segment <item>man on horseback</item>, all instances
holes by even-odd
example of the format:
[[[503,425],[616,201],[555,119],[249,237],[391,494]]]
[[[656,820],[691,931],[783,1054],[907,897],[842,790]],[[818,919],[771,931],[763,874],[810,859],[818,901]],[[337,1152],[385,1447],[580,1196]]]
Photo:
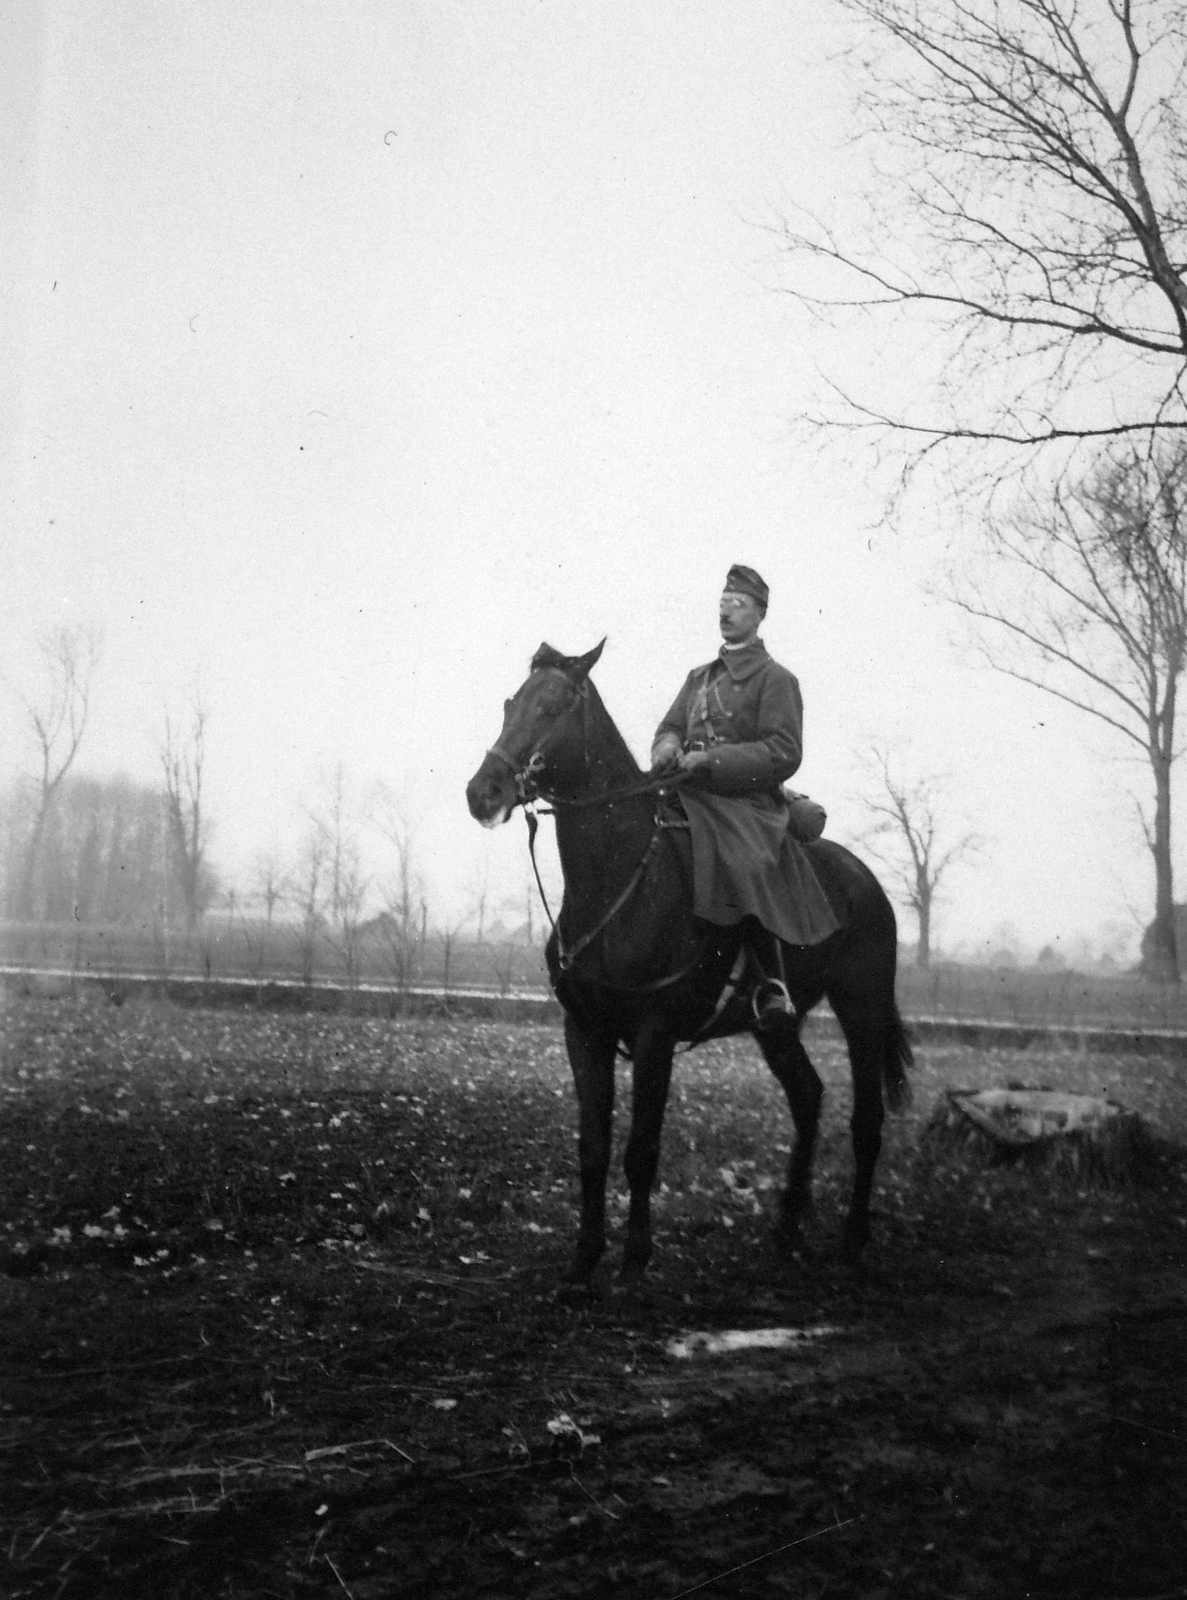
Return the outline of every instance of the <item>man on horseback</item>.
[[[795,1013],[785,981],[780,941],[802,945],[818,943],[840,926],[807,858],[788,832],[789,807],[781,785],[797,771],[802,757],[802,698],[796,677],[771,658],[758,634],[768,603],[769,587],[754,569],[736,564],[730,568],[718,608],[723,643],[716,659],[692,671],[657,730],[651,753],[652,771],[680,770],[690,775],[685,797],[692,835],[697,916],[719,925],[745,924],[747,943],[761,974],[753,1002],[759,1027],[794,1026]]]

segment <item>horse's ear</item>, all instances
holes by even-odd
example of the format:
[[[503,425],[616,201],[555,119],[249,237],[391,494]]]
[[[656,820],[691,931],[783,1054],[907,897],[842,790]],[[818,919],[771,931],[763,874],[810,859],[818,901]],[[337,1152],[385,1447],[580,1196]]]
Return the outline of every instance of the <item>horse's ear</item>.
[[[599,644],[585,655],[578,657],[567,657],[545,642],[541,644],[532,658],[529,669],[533,672],[546,668],[557,668],[579,682],[584,681],[601,656],[606,641],[604,637]]]
[[[534,672],[544,668],[567,668],[570,660],[546,642],[542,642],[533,656],[530,663],[530,671]]]
[[[599,660],[606,642],[605,636],[602,641],[585,655],[572,659],[570,666],[575,676],[584,680]]]

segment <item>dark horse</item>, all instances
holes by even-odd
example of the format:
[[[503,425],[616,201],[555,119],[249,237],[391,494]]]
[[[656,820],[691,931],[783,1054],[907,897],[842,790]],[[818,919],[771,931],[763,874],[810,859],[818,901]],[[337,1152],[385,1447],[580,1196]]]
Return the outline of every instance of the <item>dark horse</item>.
[[[716,927],[693,917],[690,838],[661,789],[674,784],[642,773],[588,678],[603,646],[574,659],[542,645],[532,660],[530,675],[506,705],[502,730],[466,789],[469,810],[485,826],[505,822],[517,804],[543,798],[553,807],[565,888],[562,906],[546,952],[552,983],[565,1011],[565,1035],[578,1097],[582,1219],[570,1276],[587,1281],[603,1253],[616,1056],[621,1048],[633,1059],[633,1118],[624,1163],[631,1192],[622,1274],[638,1278],[652,1253],[649,1206],[676,1043],[754,1030],[739,980],[742,927]],[[844,1234],[845,1253],[856,1260],[867,1239],[869,1197],[881,1140],[884,1088],[892,1107],[904,1101],[912,1052],[895,1002],[896,928],[894,913],[876,878],[854,855],[834,842],[820,840],[806,848],[842,926],[819,946],[784,946],[786,980],[799,1018],[827,996],[848,1044],[853,1084],[854,1187]],[[810,1200],[811,1165],[824,1089],[795,1030],[754,1036],[786,1094],[797,1133],[778,1218],[776,1241],[794,1249],[799,1218]]]

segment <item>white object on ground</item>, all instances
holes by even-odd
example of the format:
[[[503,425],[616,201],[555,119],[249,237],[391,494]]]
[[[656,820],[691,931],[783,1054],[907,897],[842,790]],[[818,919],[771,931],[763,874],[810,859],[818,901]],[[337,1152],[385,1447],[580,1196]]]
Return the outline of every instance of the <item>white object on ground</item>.
[[[667,1342],[667,1353],[677,1359],[688,1359],[698,1354],[714,1355],[754,1349],[791,1349],[840,1332],[836,1327],[824,1325],[810,1328],[790,1328],[782,1327],[712,1332],[693,1332]]]
[[[950,1099],[974,1123],[992,1136],[1008,1144],[1021,1145],[1075,1133],[1098,1133],[1124,1112],[1122,1107],[1101,1097],[1053,1090],[997,1088],[975,1092],[950,1092]]]

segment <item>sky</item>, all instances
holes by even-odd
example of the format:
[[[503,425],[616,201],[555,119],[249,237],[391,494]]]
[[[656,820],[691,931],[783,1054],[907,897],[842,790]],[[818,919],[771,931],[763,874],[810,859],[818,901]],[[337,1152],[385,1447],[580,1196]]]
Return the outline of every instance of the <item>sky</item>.
[[[38,641],[48,628],[86,622],[102,630],[103,658],[79,770],[154,779],[165,708],[182,715],[198,687],[207,711],[212,856],[225,882],[246,886],[258,850],[292,850],[324,777],[340,764],[356,795],[381,780],[403,796],[434,921],[457,920],[483,873],[513,902],[526,881],[525,831],[518,819],[490,834],[469,819],[463,792],[541,640],[574,654],[608,637],[595,681],[639,758],[688,669],[716,652],[716,601],[731,562],[754,565],[771,585],[767,647],[799,677],[807,709],[800,786],[827,806],[832,835],[852,843],[864,829],[862,755],[879,739],[919,773],[946,774],[954,833],[975,829],[987,841],[975,865],[954,873],[936,920],[940,947],[973,953],[1011,934],[1025,945],[1135,942],[1154,890],[1132,796],[1143,776],[1084,718],[974,663],[952,611],[930,596],[953,531],[925,502],[892,528],[872,468],[807,445],[792,425],[825,371],[861,378],[870,349],[808,322],[791,297],[772,221],[798,204],[840,226],[859,217],[867,156],[851,142],[854,86],[839,58],[840,23],[820,0],[550,0],[237,1],[19,0],[0,19],[0,418],[0,490],[7,571],[0,601],[0,783],[32,766],[20,691],[36,694]]]

